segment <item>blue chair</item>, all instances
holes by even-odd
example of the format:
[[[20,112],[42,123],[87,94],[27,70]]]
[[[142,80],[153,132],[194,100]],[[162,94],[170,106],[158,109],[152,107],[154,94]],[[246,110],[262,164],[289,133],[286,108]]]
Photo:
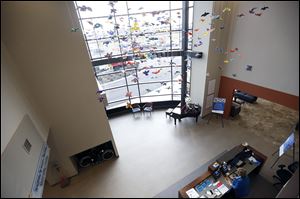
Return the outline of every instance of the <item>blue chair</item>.
[[[135,114],[138,113],[142,114],[141,110],[142,112],[142,110],[139,104],[132,104],[132,109],[131,107],[133,115],[135,118]]]
[[[146,105],[143,106],[143,112],[145,113],[149,112],[147,113],[150,113],[150,116],[153,110],[153,103],[152,102],[148,102],[144,104]]]

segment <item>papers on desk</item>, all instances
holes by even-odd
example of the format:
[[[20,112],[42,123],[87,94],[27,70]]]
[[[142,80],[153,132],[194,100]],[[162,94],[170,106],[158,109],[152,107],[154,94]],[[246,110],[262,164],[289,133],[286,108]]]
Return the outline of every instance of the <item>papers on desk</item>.
[[[221,181],[216,181],[218,182],[213,183],[213,186],[217,186],[220,182]]]
[[[205,196],[208,198],[214,198],[218,195],[212,190],[208,190],[208,192],[207,190]]]
[[[220,196],[222,194],[218,189],[214,189],[214,193],[218,196]]]
[[[256,165],[259,165],[261,163],[252,156],[247,159],[252,163]]]
[[[218,190],[222,193],[220,194],[224,194],[230,189],[226,188],[228,187],[223,184],[219,186],[219,183],[218,185]]]
[[[190,188],[187,192],[186,190],[186,194],[187,194],[189,198],[199,198],[199,194],[197,192],[193,187],[191,190]]]
[[[200,197],[201,198],[216,198],[216,197],[221,195],[221,192],[217,189],[210,189],[212,190],[207,190],[205,194]]]

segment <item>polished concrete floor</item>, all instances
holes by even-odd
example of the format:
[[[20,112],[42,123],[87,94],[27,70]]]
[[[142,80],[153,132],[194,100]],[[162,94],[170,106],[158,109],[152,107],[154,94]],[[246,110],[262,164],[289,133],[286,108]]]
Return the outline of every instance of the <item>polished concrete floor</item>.
[[[68,187],[62,188],[57,185],[53,187],[46,185],[44,191],[44,197],[152,197],[159,193],[171,185],[184,177],[223,151],[239,144],[246,142],[264,154],[268,156],[267,161],[261,171],[261,175],[268,181],[272,181],[272,176],[275,170],[270,168],[276,158],[272,153],[277,150],[277,146],[273,144],[271,140],[268,142],[255,134],[251,131],[238,125],[232,119],[224,120],[224,129],[221,125],[221,121],[214,118],[207,125],[207,119],[200,119],[196,124],[194,118],[185,118],[175,126],[173,120],[165,117],[165,110],[155,110],[151,116],[145,115],[134,118],[132,114],[123,115],[110,119],[110,124],[119,153],[119,158],[107,161],[103,163],[84,170],[78,175],[71,179],[71,183]],[[280,159],[279,163],[291,163],[291,157],[285,156]],[[299,143],[297,143],[297,152],[296,157],[299,157]]]

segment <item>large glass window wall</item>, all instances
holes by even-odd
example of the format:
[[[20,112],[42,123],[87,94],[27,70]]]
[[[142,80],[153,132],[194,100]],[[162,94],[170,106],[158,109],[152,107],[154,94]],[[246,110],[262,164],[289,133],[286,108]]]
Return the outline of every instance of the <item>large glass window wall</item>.
[[[182,38],[182,17],[189,17],[189,29],[192,31],[193,1],[189,1],[189,16],[182,16],[182,1],[145,1],[141,4],[134,1],[75,1],[75,4],[92,64],[93,64],[96,79],[101,90],[106,93],[108,104],[107,109],[123,106],[128,102],[135,103],[176,100],[180,100],[181,92],[181,70],[182,54],[181,50]],[[193,41],[189,38],[189,47]],[[189,89],[189,77],[187,84]]]

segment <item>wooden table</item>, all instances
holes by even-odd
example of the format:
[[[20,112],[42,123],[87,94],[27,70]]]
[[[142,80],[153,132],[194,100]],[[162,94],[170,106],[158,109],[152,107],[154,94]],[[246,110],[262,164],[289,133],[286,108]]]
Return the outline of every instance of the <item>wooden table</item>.
[[[187,191],[191,189],[196,187],[197,185],[202,183],[204,180],[209,179],[213,179],[211,172],[208,169],[207,171],[197,178],[188,184],[178,191],[179,198],[189,198],[185,191]],[[262,163],[258,166],[247,164],[246,163],[243,167],[247,170],[248,174],[249,175],[258,174],[261,168],[264,164],[267,158],[266,156],[250,146],[247,146],[247,149],[250,149],[254,154],[255,155],[251,155]],[[239,150],[239,148],[241,152],[245,146],[239,145],[227,152],[221,157],[216,160],[217,162],[230,158],[231,155],[233,159]],[[221,175],[221,177],[217,180],[213,180],[216,181],[220,181],[226,186],[229,188],[228,193],[231,189],[231,188],[229,184],[225,181],[225,176]],[[224,196],[227,192],[225,194],[218,196],[220,197]]]

